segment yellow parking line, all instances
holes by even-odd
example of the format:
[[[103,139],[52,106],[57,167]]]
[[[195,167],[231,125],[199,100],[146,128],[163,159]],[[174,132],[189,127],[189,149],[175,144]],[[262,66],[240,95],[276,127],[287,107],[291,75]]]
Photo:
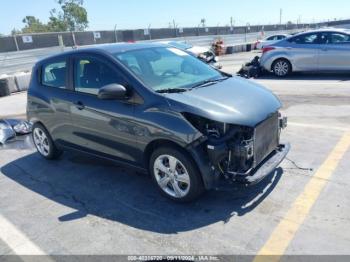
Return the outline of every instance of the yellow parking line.
[[[307,184],[301,194],[297,198],[287,213],[274,230],[267,241],[258,253],[253,262],[268,261],[279,261],[282,256],[307,216],[310,210],[319,196],[322,190],[326,185],[328,180],[337,167],[339,163],[350,146],[350,132],[346,132],[328,156],[324,163],[321,165],[315,174]],[[265,255],[272,255],[268,257]]]

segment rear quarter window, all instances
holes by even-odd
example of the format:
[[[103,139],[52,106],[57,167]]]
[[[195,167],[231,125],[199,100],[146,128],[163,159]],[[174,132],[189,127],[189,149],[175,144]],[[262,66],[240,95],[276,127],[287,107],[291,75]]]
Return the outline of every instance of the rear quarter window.
[[[328,42],[331,44],[342,44],[346,43],[346,44],[350,43],[350,35],[339,33],[330,33]]]
[[[318,33],[310,33],[308,34],[304,34],[295,36],[289,39],[288,38],[288,42],[296,44],[318,44]]]
[[[41,79],[41,84],[45,86],[60,88],[66,88],[66,82],[65,84],[67,64],[65,60],[61,60],[63,61],[57,61],[52,63],[48,63],[42,66]]]

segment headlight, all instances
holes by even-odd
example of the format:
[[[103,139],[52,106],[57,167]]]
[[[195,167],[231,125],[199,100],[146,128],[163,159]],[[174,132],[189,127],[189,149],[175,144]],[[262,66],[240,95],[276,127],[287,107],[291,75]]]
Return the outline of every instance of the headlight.
[[[31,123],[25,121],[21,121],[21,122],[14,126],[13,127],[14,131],[18,134],[28,134],[32,132],[32,124],[29,124]]]
[[[182,113],[182,114],[188,122],[190,122],[193,127],[194,127],[204,135],[209,136],[211,135],[219,137],[223,135],[225,133],[226,125],[223,123],[208,119],[191,113]]]
[[[3,129],[7,129],[8,127],[9,126],[4,123],[1,123],[0,121],[0,130]]]

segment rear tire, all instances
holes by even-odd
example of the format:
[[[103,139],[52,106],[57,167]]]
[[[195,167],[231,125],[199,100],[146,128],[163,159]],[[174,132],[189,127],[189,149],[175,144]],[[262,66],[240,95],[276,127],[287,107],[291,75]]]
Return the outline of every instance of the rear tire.
[[[33,127],[32,135],[34,144],[39,154],[43,157],[48,160],[53,160],[59,158],[63,152],[56,147],[49,133],[43,125],[39,123],[35,123]]]
[[[289,75],[292,71],[292,67],[290,62],[288,60],[284,59],[278,59],[273,63],[272,68],[273,73],[278,77],[285,77]]]
[[[201,176],[194,161],[192,159],[187,153],[182,150],[172,147],[162,147],[157,149],[152,153],[149,164],[149,170],[155,183],[162,195],[172,200],[179,202],[189,202],[194,200],[200,196],[204,191],[204,187]]]

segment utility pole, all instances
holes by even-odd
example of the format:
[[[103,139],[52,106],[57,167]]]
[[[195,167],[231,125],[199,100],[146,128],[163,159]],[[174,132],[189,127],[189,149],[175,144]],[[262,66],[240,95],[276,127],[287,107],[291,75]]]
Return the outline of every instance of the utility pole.
[[[299,27],[301,24],[301,15],[299,15],[297,25],[298,30],[299,28]]]
[[[280,26],[282,23],[282,19],[283,11],[281,7],[280,12]]]
[[[151,33],[151,24],[149,24],[148,28],[149,40],[153,39],[152,38]]]
[[[13,37],[16,48],[17,51],[19,51],[19,46],[18,45],[16,33],[15,35],[14,33]]]
[[[231,34],[233,32],[234,28],[234,23],[232,15],[230,18],[230,28]]]
[[[173,28],[176,29],[177,27],[175,20],[174,18],[172,22],[173,22]]]
[[[247,23],[245,29],[245,43],[247,43],[247,36],[248,30],[250,33],[250,23]]]
[[[118,42],[117,31],[117,24],[115,24],[114,29],[115,42],[117,43]]]
[[[173,20],[172,23],[173,21],[173,26],[175,33],[175,37],[177,37],[177,25],[174,18]]]

